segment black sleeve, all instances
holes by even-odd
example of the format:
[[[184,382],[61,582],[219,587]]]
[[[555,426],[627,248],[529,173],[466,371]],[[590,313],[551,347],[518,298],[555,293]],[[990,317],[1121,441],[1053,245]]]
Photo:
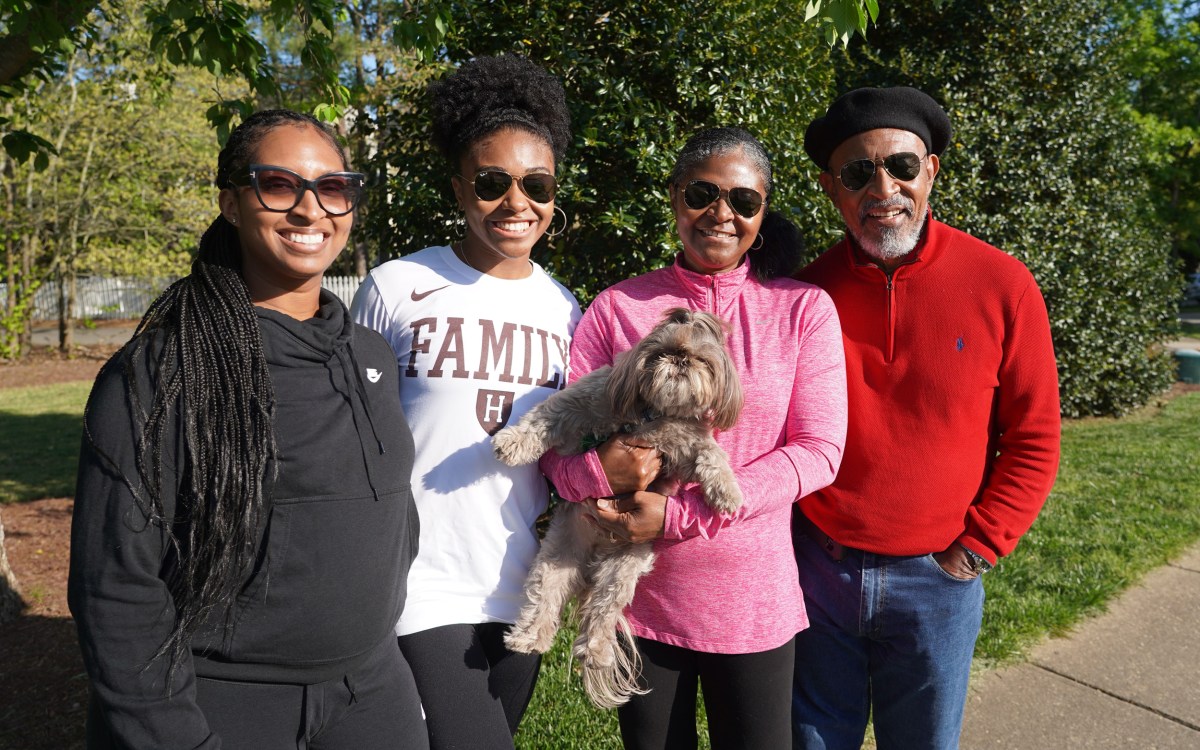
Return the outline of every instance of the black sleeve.
[[[122,362],[115,358],[102,372],[91,392],[79,465],[72,527],[68,601],[77,626],[85,666],[91,681],[94,707],[99,707],[99,719],[111,735],[112,745],[122,748],[220,748],[220,740],[211,731],[195,699],[195,673],[189,652],[182,658],[168,687],[169,656],[154,657],[172,629],[176,610],[162,574],[168,539],[161,523],[151,522],[128,483],[139,486],[134,454],[141,423],[127,395]]]

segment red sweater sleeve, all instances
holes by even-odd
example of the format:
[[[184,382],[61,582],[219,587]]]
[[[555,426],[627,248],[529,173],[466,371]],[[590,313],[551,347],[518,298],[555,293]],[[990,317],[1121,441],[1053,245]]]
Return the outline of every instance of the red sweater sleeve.
[[[957,541],[994,563],[1000,557],[1009,554],[1036,518],[1055,480],[1060,456],[1061,421],[1057,373],[1046,304],[1031,276],[1014,315],[1005,344],[997,391],[995,457],[979,500],[967,511],[966,528]]]

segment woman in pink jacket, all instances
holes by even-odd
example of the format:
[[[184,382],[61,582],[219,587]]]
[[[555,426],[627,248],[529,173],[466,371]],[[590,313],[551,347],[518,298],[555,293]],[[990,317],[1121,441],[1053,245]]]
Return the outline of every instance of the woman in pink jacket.
[[[767,210],[772,187],[771,165],[762,145],[745,130],[715,127],[696,134],[686,144],[671,175],[670,194],[682,248],[672,265],[614,285],[597,296],[576,330],[571,349],[572,380],[609,363],[636,344],[674,306],[713,313],[732,325],[727,345],[743,384],[745,405],[738,425],[715,436],[730,458],[745,503],[728,517],[709,509],[695,484],[669,488],[653,483],[659,462],[654,447],[625,444],[618,435],[581,456],[546,455],[542,466],[565,499],[588,502],[599,525],[619,537],[636,542],[654,540],[657,559],[653,570],[642,579],[627,613],[643,663],[642,684],[650,692],[634,697],[618,712],[625,748],[696,748],[696,689],[702,687],[713,748],[789,748],[794,635],[808,626],[789,534],[792,506],[798,498],[830,484],[839,468],[846,427],[845,371],[840,328],[833,303],[820,288],[786,278],[800,255],[798,230],[779,214]]]

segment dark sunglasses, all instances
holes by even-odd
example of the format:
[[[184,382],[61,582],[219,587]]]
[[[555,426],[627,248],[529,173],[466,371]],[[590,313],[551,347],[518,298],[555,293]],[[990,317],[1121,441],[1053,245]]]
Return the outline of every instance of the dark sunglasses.
[[[485,169],[476,173],[474,180],[469,180],[465,177],[459,177],[472,185],[477,198],[484,201],[496,200],[507,194],[514,180],[518,183],[521,190],[530,200],[540,204],[546,204],[554,200],[558,184],[554,176],[546,173],[530,173],[523,176],[514,176],[501,169]]]
[[[900,152],[879,160],[861,159],[846,163],[841,169],[838,178],[847,190],[856,191],[861,189],[870,182],[875,174],[877,165],[881,165],[896,180],[907,182],[913,180],[920,174],[922,162],[929,155],[921,156],[911,152]]]
[[[742,187],[735,187],[725,191],[714,183],[702,180],[692,180],[683,187],[683,200],[686,206],[694,210],[705,209],[723,197],[733,211],[744,218],[752,218],[760,211],[764,202],[763,196],[754,189]]]
[[[252,186],[263,209],[274,212],[288,212],[300,203],[306,191],[311,190],[316,197],[320,207],[330,215],[339,216],[352,212],[361,200],[365,182],[365,175],[355,172],[331,172],[309,180],[286,168],[271,165],[251,164],[248,168],[230,178],[230,184],[237,187]]]

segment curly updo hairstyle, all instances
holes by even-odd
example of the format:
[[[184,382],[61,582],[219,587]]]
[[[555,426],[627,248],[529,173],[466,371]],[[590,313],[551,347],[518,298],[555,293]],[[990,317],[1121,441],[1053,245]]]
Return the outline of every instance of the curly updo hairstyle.
[[[670,177],[671,184],[679,188],[699,166],[712,157],[741,151],[759,174],[766,191],[765,204],[768,208],[759,231],[763,243],[748,252],[753,273],[761,281],[791,275],[798,267],[803,257],[805,245],[798,228],[781,213],[769,210],[770,200],[774,188],[772,164],[766,150],[758,140],[746,130],[735,127],[715,127],[702,130],[690,137],[678,155]]]
[[[571,141],[570,118],[563,87],[557,79],[537,64],[517,55],[508,54],[499,56],[482,56],[463,63],[454,73],[430,86],[432,105],[432,143],[456,170],[461,159],[480,139],[504,128],[518,128],[541,138],[551,147],[556,163],[563,157]]]
[[[110,362],[124,361],[128,398],[144,421],[136,454],[138,478],[122,477],[150,523],[162,527],[170,541],[174,573],[168,582],[176,607],[175,627],[158,654],[170,654],[173,673],[198,627],[213,613],[229,614],[246,572],[250,569],[263,513],[267,468],[276,456],[273,423],[275,397],[253,303],[241,273],[242,250],[236,227],[219,215],[203,234],[189,275],[172,284],[151,304],[126,348],[126,356]],[[254,113],[233,130],[218,157],[216,183],[219,188],[230,188],[230,178],[253,162],[260,143],[278,127],[310,127],[323,136],[346,164],[335,135],[314,117],[288,110],[270,110]],[[176,470],[180,486],[163,486],[163,457],[181,460]],[[163,497],[175,496],[174,514],[168,518]],[[154,383],[148,383],[138,362],[148,363]],[[142,404],[146,392],[152,393],[150,404]]]

